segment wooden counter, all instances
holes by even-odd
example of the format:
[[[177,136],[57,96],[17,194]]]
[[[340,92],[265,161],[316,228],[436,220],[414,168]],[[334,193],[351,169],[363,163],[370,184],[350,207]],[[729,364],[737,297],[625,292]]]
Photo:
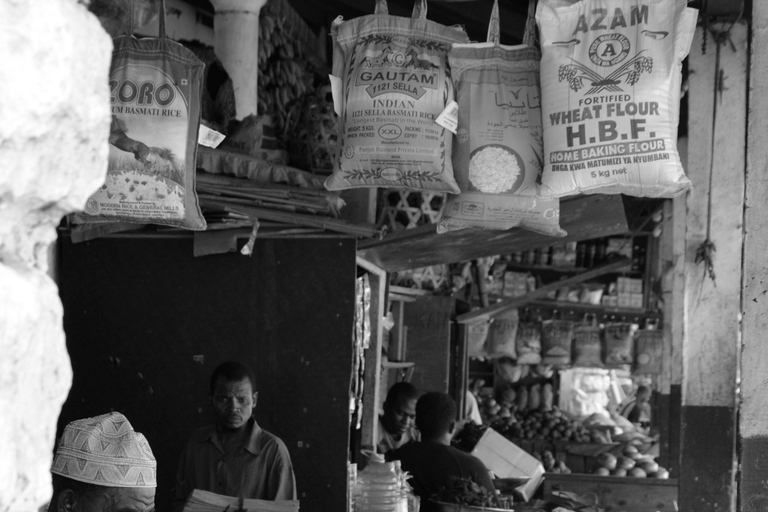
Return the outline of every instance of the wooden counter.
[[[554,490],[573,492],[583,496],[589,494],[594,494],[598,496],[600,506],[604,507],[605,512],[672,512],[676,510],[674,503],[678,498],[678,479],[666,479],[602,476],[583,474],[567,474],[545,473],[543,485],[544,499],[550,498]]]

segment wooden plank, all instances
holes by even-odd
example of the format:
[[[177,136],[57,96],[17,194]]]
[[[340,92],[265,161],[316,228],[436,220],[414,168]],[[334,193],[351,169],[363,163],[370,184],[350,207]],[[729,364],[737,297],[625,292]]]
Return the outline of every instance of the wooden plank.
[[[555,291],[564,286],[581,283],[605,274],[618,271],[623,268],[631,265],[631,258],[621,258],[619,260],[596,267],[584,272],[571,276],[567,278],[544,285],[524,295],[517,297],[504,299],[491,305],[458,316],[457,321],[463,323],[469,323],[488,318],[500,312],[519,307],[529,302],[539,298],[544,297],[551,292]]]
[[[550,237],[519,228],[503,231],[470,228],[437,235],[435,225],[428,225],[387,236],[380,240],[362,240],[358,245],[358,254],[388,271],[393,271],[468,260],[549,246],[555,243],[584,240],[628,233],[628,225],[621,195],[604,195],[596,194],[563,199],[560,204],[560,225],[568,234],[563,238]]]
[[[741,271],[745,181],[745,156],[748,43],[748,27],[744,22],[733,26],[730,37],[736,51],[727,43],[721,46],[720,67],[724,78],[723,89],[715,95],[716,46],[710,37],[706,54],[702,53],[702,27],[697,28],[689,56],[690,75],[689,102],[697,107],[690,110],[689,129],[688,174],[693,184],[693,193],[687,194],[686,250],[687,264],[685,270],[685,317],[683,406],[734,406],[738,372],[741,301]],[[695,254],[707,236],[708,210],[711,206],[710,240],[717,246],[713,258],[716,282],[706,274],[704,265],[694,263]],[[710,27],[718,31],[727,30],[731,24],[722,23]],[[712,133],[716,103],[716,122],[714,138]]]
[[[677,480],[671,479],[664,480],[660,479],[607,476],[582,475],[578,474],[561,474],[545,473],[543,493],[544,499],[551,499],[553,491],[560,491],[573,492],[588,499],[594,499],[593,495],[597,497],[600,506],[607,511],[638,512],[671,512],[676,511],[675,504],[678,495]]]
[[[361,445],[363,449],[374,450],[378,440],[378,425],[379,405],[381,394],[382,355],[383,331],[383,319],[385,314],[386,300],[387,273],[363,258],[357,257],[357,265],[367,270],[369,274],[371,293],[370,319],[371,323],[371,340],[370,347],[365,350],[365,360],[363,406]]]
[[[456,300],[450,297],[440,296],[424,296],[413,302],[404,304],[404,324],[407,328],[407,349],[405,355],[405,360],[416,363],[411,382],[420,392],[432,391],[449,392],[451,349],[450,345],[451,331],[451,318],[454,312]]]

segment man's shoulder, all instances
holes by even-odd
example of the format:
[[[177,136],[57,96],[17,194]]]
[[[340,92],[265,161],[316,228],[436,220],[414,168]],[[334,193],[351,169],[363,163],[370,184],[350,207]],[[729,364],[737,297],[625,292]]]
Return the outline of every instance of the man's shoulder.
[[[452,446],[449,446],[445,448],[450,451],[455,457],[466,464],[480,468],[486,469],[484,463],[477,457],[471,454],[458,449]]]
[[[288,454],[288,450],[286,445],[283,440],[276,435],[268,431],[261,429],[259,437],[259,444],[262,449],[273,449],[282,454]]]
[[[190,435],[189,439],[189,443],[201,443],[207,441],[211,436],[215,430],[215,425],[211,424],[196,428]]]

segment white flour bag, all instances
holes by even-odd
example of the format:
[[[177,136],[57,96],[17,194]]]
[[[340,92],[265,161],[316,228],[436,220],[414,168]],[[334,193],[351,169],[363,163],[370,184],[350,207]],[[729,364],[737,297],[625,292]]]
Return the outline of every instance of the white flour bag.
[[[333,173],[325,182],[326,189],[333,190],[366,187],[402,188],[440,192],[459,193],[451,163],[452,133],[434,121],[455,97],[446,58],[453,42],[469,42],[463,29],[444,26],[426,19],[426,0],[416,0],[412,18],[388,15],[386,0],[377,0],[375,13],[343,22],[337,19],[332,28],[334,44],[333,67],[331,81],[335,107],[340,117],[339,143]]]
[[[542,178],[542,194],[560,197],[578,193],[622,194],[645,197],[671,197],[686,191],[691,185],[682,168],[676,146],[682,61],[687,56],[695,29],[697,10],[686,7],[686,0],[540,0],[536,15],[541,40],[542,56],[541,64],[545,162]]]
[[[454,141],[452,160],[455,177],[461,190],[459,195],[449,197],[437,229],[438,233],[470,227],[502,230],[521,227],[550,236],[563,236],[567,233],[559,227],[559,199],[539,197],[539,181],[543,164],[542,119],[539,76],[540,51],[534,46],[535,21],[533,0],[529,4],[529,15],[523,44],[514,46],[499,45],[498,5],[495,1],[489,26],[487,43],[454,44],[448,57],[459,106],[457,134]]]

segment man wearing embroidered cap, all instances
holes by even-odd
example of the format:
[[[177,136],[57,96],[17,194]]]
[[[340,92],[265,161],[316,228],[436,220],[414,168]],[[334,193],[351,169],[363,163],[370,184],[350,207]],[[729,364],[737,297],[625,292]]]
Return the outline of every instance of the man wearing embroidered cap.
[[[142,434],[135,432],[126,417],[119,413],[110,413],[95,417],[73,421],[66,426],[55,455],[51,470],[54,490],[48,512],[116,512],[124,509],[133,512],[152,512],[154,508],[157,464],[147,440]]]

